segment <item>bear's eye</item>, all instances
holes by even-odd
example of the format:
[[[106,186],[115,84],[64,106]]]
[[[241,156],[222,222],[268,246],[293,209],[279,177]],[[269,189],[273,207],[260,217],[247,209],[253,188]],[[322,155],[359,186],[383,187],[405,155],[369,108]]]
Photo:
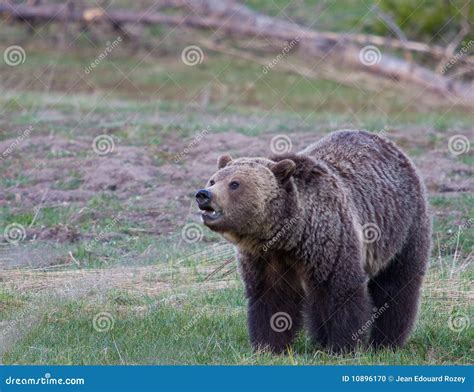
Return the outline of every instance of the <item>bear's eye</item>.
[[[236,181],[232,181],[229,185],[230,188],[234,190],[238,188],[240,184]]]
[[[211,185],[209,186],[213,186],[215,183],[215,181],[214,180],[210,180],[209,184]]]

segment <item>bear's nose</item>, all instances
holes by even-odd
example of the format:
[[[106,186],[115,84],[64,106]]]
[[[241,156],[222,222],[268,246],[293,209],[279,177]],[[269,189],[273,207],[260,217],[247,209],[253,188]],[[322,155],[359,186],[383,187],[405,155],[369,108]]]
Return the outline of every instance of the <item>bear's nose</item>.
[[[208,205],[210,203],[212,196],[211,192],[206,189],[202,189],[198,191],[195,196],[198,204],[201,207]]]

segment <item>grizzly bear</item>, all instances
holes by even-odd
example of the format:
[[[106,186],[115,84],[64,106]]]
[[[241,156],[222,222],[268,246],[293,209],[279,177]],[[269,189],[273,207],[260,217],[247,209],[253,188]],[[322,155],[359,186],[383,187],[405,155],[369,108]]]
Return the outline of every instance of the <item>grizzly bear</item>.
[[[237,246],[239,266],[248,300],[248,325],[251,343],[255,349],[269,349],[276,353],[285,351],[305,322],[312,338],[323,347],[333,352],[353,351],[361,344],[368,343],[375,347],[399,347],[405,343],[416,318],[421,287],[430,252],[431,227],[424,186],[412,162],[395,144],[377,135],[361,131],[344,130],[333,133],[298,153],[287,153],[266,158],[248,158],[232,159],[228,154],[218,158],[218,171],[209,179],[206,188],[197,191],[196,198],[205,225]]]

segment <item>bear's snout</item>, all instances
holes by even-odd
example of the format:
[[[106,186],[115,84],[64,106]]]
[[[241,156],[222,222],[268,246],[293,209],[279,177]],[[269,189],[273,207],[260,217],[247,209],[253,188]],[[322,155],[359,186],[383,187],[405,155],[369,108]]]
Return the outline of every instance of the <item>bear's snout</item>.
[[[205,207],[209,205],[212,199],[212,195],[210,191],[206,189],[201,189],[196,193],[195,197],[199,207],[201,208]]]

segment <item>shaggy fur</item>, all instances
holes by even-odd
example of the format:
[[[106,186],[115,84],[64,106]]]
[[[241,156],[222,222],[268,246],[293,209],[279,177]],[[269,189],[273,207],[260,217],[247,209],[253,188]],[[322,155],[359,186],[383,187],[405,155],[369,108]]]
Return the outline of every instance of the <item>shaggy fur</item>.
[[[358,131],[339,131],[328,136],[299,153],[274,156],[270,158],[244,158],[233,160],[228,156],[220,157],[217,171],[211,178],[206,187],[212,196],[208,209],[216,211],[219,217],[211,220],[203,216],[204,223],[236,245],[239,252],[239,264],[248,299],[248,324],[251,342],[256,349],[267,348],[278,353],[286,349],[305,321],[312,337],[322,346],[336,352],[354,350],[358,344],[367,341],[375,347],[403,345],[413,327],[417,312],[420,290],[430,251],[431,223],[428,214],[424,187],[411,161],[391,142],[375,135]],[[289,321],[285,328],[275,327],[274,316],[283,314]],[[231,182],[240,184],[235,190],[230,187]]]

